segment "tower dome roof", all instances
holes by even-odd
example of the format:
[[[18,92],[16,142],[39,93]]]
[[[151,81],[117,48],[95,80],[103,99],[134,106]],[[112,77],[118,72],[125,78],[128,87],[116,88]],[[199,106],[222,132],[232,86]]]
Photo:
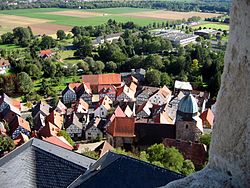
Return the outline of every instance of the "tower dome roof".
[[[183,112],[181,113],[186,113],[193,114],[198,112],[198,106],[196,100],[193,96],[192,94],[187,94],[189,95],[184,96],[181,100],[178,105],[178,111]]]

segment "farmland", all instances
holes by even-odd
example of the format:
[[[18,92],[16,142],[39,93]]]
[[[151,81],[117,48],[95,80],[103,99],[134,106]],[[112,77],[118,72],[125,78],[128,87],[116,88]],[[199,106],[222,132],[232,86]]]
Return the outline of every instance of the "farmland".
[[[116,8],[94,9],[83,10],[73,9],[47,8],[40,9],[29,9],[7,10],[0,11],[0,34],[11,30],[15,27],[22,26],[26,27],[29,26],[31,27],[35,34],[53,34],[60,29],[68,31],[74,26],[100,25],[106,22],[110,19],[114,19],[118,22],[123,22],[132,21],[137,24],[142,26],[147,25],[151,23],[156,22],[160,23],[167,20],[186,19],[193,16],[199,16],[203,18],[208,18],[220,15],[218,14],[210,13],[188,12],[178,12],[159,10],[148,9],[138,8]]]

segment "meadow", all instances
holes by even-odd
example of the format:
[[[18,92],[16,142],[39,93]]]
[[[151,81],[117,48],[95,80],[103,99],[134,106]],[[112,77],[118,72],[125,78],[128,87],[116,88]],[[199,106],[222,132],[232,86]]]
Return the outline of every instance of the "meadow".
[[[204,28],[204,27],[214,29],[229,30],[229,26],[228,24],[213,22],[204,22],[204,23],[191,27],[194,29],[198,29],[199,27]]]
[[[61,29],[67,31],[71,30],[72,26],[85,26],[90,25],[94,26],[106,23],[110,19],[114,19],[118,22],[123,22],[132,21],[141,26],[143,26],[154,23],[152,22],[161,23],[167,20],[172,20],[186,18],[186,19],[192,16],[201,15],[202,18],[209,17],[213,17],[218,14],[193,12],[188,13],[168,11],[160,10],[137,8],[116,8],[94,9],[73,9],[51,8],[41,8],[39,9],[28,9],[6,10],[0,11],[0,34],[1,34],[7,31],[11,31],[14,27],[23,26],[30,26],[35,34],[54,34],[57,30]],[[5,20],[4,16],[9,18]]]

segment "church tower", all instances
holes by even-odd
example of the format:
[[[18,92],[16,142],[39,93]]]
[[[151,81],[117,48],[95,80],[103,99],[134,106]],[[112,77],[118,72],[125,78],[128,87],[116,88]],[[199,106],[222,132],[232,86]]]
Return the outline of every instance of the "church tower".
[[[198,107],[196,100],[193,96],[192,94],[186,94],[181,100],[178,105],[177,115],[176,116],[176,139],[187,140],[194,142],[199,140],[199,136],[203,133],[202,121],[199,116]]]

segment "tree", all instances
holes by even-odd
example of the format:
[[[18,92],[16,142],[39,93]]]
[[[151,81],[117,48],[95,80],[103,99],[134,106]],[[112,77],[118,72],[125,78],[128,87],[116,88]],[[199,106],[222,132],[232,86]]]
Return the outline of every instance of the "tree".
[[[85,149],[82,153],[83,155],[97,160],[99,158],[99,154],[97,152],[93,151],[92,151],[87,148],[88,149]]]
[[[159,86],[161,83],[161,72],[157,70],[153,69],[152,69],[148,71],[147,70],[145,77],[145,79],[148,85],[153,86]]]
[[[200,137],[200,142],[204,144],[208,147],[210,146],[211,140],[211,134],[205,134]]]
[[[145,59],[145,68],[149,68],[158,69],[158,70],[164,67],[163,66],[163,65],[161,56],[157,55],[148,55]]]
[[[58,30],[56,34],[57,34],[57,38],[60,40],[62,40],[66,38],[66,34],[65,34],[64,30]]]
[[[193,161],[188,160],[184,160],[182,168],[180,172],[185,175],[188,175],[194,172],[195,171],[195,167],[193,163],[191,162]]]
[[[76,53],[75,51],[74,55],[79,57],[83,59],[84,58],[88,56],[91,56],[92,54],[93,47],[92,42],[92,40],[88,37],[83,37],[79,39],[77,40],[79,41],[75,41],[74,44],[77,48]]]
[[[15,43],[19,45],[24,47],[28,46],[29,43],[31,39],[31,33],[29,29],[28,28],[18,27],[13,29],[13,33],[14,39],[13,39]]]
[[[117,64],[112,61],[110,61],[106,63],[106,67],[105,65],[107,71],[110,72],[115,72],[117,68]]]
[[[87,73],[89,71],[89,67],[88,63],[87,63],[83,61],[84,62],[78,62],[77,65],[78,69],[82,69],[83,73]]]
[[[8,32],[2,35],[1,36],[2,44],[12,44],[13,43],[14,35],[10,32]]]
[[[27,73],[23,72],[19,73],[17,75],[17,83],[19,91],[23,93],[29,93],[31,92],[33,88],[33,84],[31,79]]]
[[[10,152],[11,151],[14,149],[15,149],[15,145],[12,139],[8,136],[0,135],[0,154],[2,154],[6,151]]]
[[[24,69],[25,69],[26,73],[30,74],[28,75],[35,79],[39,79],[41,77],[42,73],[41,71],[36,64],[30,64],[26,65]]]
[[[161,74],[161,81],[160,85],[163,86],[163,85],[172,86],[173,85],[173,81],[172,78],[167,74],[169,73],[163,72]]]
[[[57,44],[55,40],[50,36],[43,35],[42,38],[42,39],[39,45],[41,49],[48,49],[56,47]]]

